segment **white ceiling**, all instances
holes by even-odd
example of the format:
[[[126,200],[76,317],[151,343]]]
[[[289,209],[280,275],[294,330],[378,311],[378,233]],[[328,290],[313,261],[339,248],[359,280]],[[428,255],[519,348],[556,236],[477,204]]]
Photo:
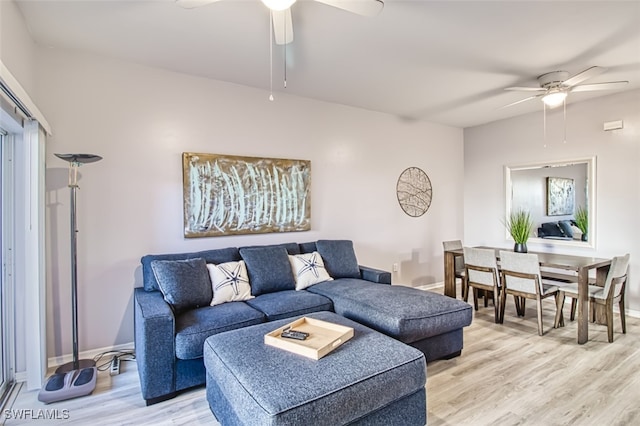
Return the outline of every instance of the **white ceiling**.
[[[385,0],[384,10],[376,17],[366,18],[309,0],[299,0],[292,6],[294,41],[286,47],[287,87],[283,88],[284,47],[274,47],[274,96],[281,92],[397,115],[403,119],[431,121],[458,127],[467,127],[542,109],[542,103],[536,99],[505,109],[499,107],[526,97],[531,94],[503,91],[508,86],[537,86],[536,76],[550,71],[565,70],[572,75],[592,66],[608,67],[608,71],[584,83],[630,80],[626,90],[640,88],[640,1],[462,1]],[[269,11],[259,0],[225,0],[196,9],[186,10],[176,5],[173,0],[135,1],[61,0],[17,0],[34,40],[41,46],[76,49],[175,71],[269,90]],[[567,110],[573,102],[610,94],[614,91],[569,94]]]

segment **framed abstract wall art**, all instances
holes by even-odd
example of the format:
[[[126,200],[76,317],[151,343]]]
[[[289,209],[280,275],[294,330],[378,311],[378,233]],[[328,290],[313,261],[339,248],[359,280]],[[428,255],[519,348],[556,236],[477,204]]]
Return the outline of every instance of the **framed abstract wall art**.
[[[547,216],[571,215],[574,213],[575,199],[575,193],[574,180],[569,178],[547,177]]]
[[[183,186],[184,236],[188,238],[232,235],[240,234],[305,231],[310,229],[311,202],[310,198],[311,180],[311,161],[302,160],[248,157],[184,152],[183,157]]]
[[[402,172],[399,177],[397,182],[396,189],[397,198],[401,208],[408,215],[412,217],[419,217],[425,214],[431,205],[432,197],[432,184],[427,174],[421,169],[417,167],[409,167]]]

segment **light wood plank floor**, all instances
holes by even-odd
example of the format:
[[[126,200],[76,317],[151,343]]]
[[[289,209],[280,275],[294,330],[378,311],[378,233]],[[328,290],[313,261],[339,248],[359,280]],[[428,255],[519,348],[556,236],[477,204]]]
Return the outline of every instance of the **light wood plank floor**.
[[[589,324],[589,343],[577,346],[575,322],[568,322],[568,305],[565,309],[567,327],[552,329],[555,307],[552,299],[544,302],[545,336],[537,336],[535,305],[528,300],[526,318],[517,318],[512,297],[507,302],[504,325],[494,324],[492,306],[481,308],[475,315],[472,325],[464,330],[465,346],[461,357],[451,360],[428,363],[427,401],[428,425],[640,425],[640,319],[627,317],[627,335],[621,334],[619,318],[616,313],[614,343],[607,343],[606,326]],[[102,425],[180,425],[217,424],[209,410],[203,388],[184,393],[172,400],[146,407],[140,395],[138,378],[135,363],[123,363],[123,374],[112,377],[106,372],[100,372],[97,388],[92,395],[47,405],[37,402],[37,391],[20,391],[12,404],[12,410],[27,409],[36,414],[38,409],[68,410],[68,419],[54,421],[9,419],[4,411],[1,418],[9,425],[35,424]]]

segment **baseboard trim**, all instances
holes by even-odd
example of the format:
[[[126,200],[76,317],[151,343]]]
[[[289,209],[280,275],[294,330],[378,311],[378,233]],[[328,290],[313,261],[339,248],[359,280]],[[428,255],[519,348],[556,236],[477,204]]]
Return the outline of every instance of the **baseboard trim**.
[[[415,287],[415,288],[423,290],[432,290],[438,288],[444,288],[443,282],[439,282],[439,283],[426,284]]]
[[[134,342],[123,344],[84,351],[78,354],[80,359],[91,359],[100,354],[112,351],[129,351],[134,350]],[[51,369],[63,364],[73,361],[73,354],[66,354],[61,356],[53,357],[48,358],[48,369]],[[27,372],[25,371],[15,372],[15,381],[18,383],[22,383],[27,381]]]
[[[134,349],[134,343],[130,342],[125,344],[117,345],[84,351],[78,354],[80,359],[92,359],[96,356],[103,353],[113,351],[123,351],[128,350],[130,351]],[[48,358],[48,368],[51,368],[73,361],[73,354],[65,354],[65,355],[53,357]]]
[[[26,382],[27,378],[27,374],[26,371],[22,371],[20,372],[16,372],[14,379],[18,383]]]

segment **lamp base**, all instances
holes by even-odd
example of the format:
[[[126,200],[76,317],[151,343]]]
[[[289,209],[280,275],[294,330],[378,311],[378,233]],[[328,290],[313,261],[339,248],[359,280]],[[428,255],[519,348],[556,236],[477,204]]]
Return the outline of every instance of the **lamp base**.
[[[72,361],[59,366],[55,371],[55,373],[65,373],[74,370],[78,370],[86,368],[95,367],[97,363],[91,359],[81,359],[76,361]]]

